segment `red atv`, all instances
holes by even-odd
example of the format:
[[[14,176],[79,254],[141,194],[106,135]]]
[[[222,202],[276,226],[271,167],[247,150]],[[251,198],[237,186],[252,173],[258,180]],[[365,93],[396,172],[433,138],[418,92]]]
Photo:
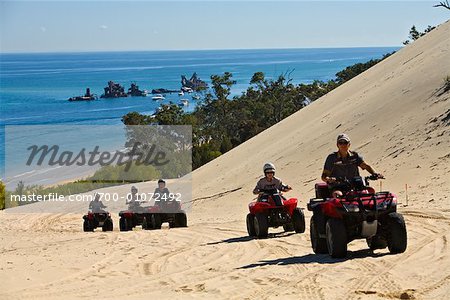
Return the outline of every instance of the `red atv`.
[[[350,180],[337,177],[337,181],[345,192],[343,196],[336,198],[332,198],[327,183],[315,183],[316,198],[311,199],[307,207],[313,214],[310,223],[310,235],[312,247],[315,253],[327,253],[334,258],[345,257],[347,253],[347,244],[355,239],[365,238],[371,250],[388,248],[391,253],[403,253],[407,246],[407,237],[406,226],[402,215],[397,212],[397,197],[388,191],[376,193],[374,189],[369,186],[369,180],[377,180],[379,176],[373,175],[365,178],[357,177]]]
[[[130,208],[124,211],[120,211],[119,214],[120,219],[119,220],[119,227],[120,231],[131,231],[134,227],[143,225],[142,226],[144,230],[145,229],[143,224],[145,218],[148,213],[148,208],[139,206],[136,207],[132,209]]]
[[[183,227],[187,227],[187,217],[185,212],[181,209],[181,205],[179,201],[160,201],[156,206],[138,207],[135,209],[128,209],[128,210],[119,212],[120,222],[119,220],[120,231],[130,231],[135,227],[141,225],[143,230],[160,229],[163,222],[168,222],[170,228]]]
[[[187,218],[186,213],[182,210],[181,205],[179,201],[164,201],[160,200],[156,205],[148,207],[149,214],[144,221],[148,229],[161,229],[162,223],[169,222],[169,228],[183,227],[187,227]]]
[[[113,222],[109,212],[103,211],[105,212],[94,212],[90,211],[85,215],[83,217],[84,220],[83,225],[83,231],[86,232],[92,232],[98,227],[102,227],[102,231],[113,231]]]
[[[305,230],[305,220],[303,212],[300,208],[297,208],[297,199],[295,198],[285,199],[276,188],[272,190],[264,190],[257,200],[249,203],[249,208],[250,212],[247,216],[246,220],[248,233],[250,237],[264,238],[268,236],[268,228],[282,226],[285,232],[294,231],[297,233],[303,233]]]

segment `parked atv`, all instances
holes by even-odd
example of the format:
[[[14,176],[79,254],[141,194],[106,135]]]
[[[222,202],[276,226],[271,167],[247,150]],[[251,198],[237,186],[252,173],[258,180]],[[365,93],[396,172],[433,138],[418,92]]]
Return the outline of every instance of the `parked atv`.
[[[407,235],[405,222],[402,215],[397,212],[397,199],[395,195],[386,191],[376,193],[374,189],[369,186],[369,180],[377,180],[379,176],[373,175],[365,178],[357,177],[349,180],[338,177],[337,181],[347,187],[342,197],[333,198],[326,183],[315,183],[316,198],[311,199],[307,206],[308,210],[312,211],[313,215],[310,222],[310,235],[312,247],[315,253],[326,253],[335,258],[345,257],[347,253],[347,244],[355,239],[365,238],[371,250],[388,248],[391,253],[403,253],[407,246]]]
[[[248,233],[250,237],[264,238],[268,236],[268,228],[282,226],[285,232],[295,231],[297,233],[303,233],[305,230],[305,220],[303,212],[300,208],[297,208],[297,199],[295,198],[286,199],[277,189],[260,191],[261,193],[257,200],[249,203],[249,208],[250,212],[247,216],[246,220]]]
[[[83,231],[86,232],[92,232],[98,227],[102,227],[102,231],[113,231],[113,222],[109,212],[103,211],[105,212],[94,212],[90,211],[85,215],[83,217],[84,220],[83,225]]]

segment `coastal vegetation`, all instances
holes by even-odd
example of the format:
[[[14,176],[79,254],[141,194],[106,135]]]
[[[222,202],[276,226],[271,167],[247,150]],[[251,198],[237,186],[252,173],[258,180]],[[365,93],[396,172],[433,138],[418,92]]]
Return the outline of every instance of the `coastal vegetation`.
[[[437,27],[433,26],[430,26],[430,25],[422,32],[420,32],[417,30],[415,25],[413,25],[410,30],[408,40],[404,41],[403,44],[406,45],[407,45],[425,35],[430,32]]]
[[[1,180],[0,183],[0,210],[5,208],[5,186]]]

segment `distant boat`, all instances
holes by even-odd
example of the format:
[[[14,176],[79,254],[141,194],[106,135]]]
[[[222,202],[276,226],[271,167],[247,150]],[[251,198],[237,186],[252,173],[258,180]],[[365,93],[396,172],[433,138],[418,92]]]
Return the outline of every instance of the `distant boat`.
[[[181,91],[189,93],[192,93],[193,91],[193,89],[188,87],[183,86],[181,89]]]
[[[184,96],[184,92],[182,91],[181,91],[177,94],[180,96]]]
[[[189,103],[188,99],[181,99],[180,101],[183,106],[188,106],[189,104]]]
[[[165,98],[162,94],[158,94],[154,96],[153,95],[152,100],[156,101],[161,100],[165,100]]]
[[[199,98],[201,97],[197,94],[196,94],[192,96],[192,99],[197,100],[201,99]]]

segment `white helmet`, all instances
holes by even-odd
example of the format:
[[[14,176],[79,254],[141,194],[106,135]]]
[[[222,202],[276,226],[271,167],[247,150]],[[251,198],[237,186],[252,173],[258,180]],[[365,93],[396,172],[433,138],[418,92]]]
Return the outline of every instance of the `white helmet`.
[[[272,171],[272,172],[276,172],[274,171],[276,170],[274,164],[269,162],[268,162],[264,164],[263,171],[264,173]]]

